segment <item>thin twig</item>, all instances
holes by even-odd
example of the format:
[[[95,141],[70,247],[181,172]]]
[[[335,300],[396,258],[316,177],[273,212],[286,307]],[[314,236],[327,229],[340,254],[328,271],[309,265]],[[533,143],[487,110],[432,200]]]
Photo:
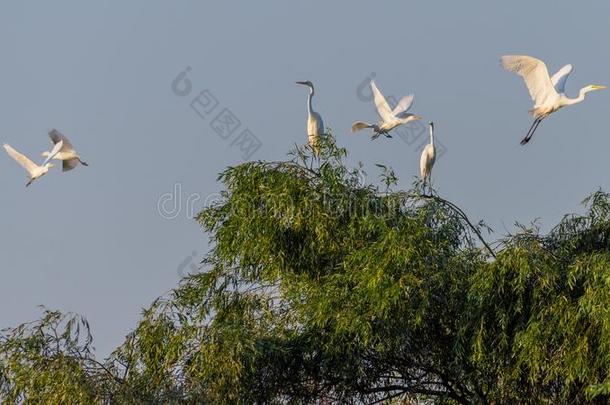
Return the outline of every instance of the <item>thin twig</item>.
[[[480,232],[471,222],[466,215],[459,207],[452,203],[438,196],[433,195],[429,195],[421,194],[421,198],[432,199],[448,206],[461,216],[464,221],[468,224],[471,229],[477,236],[480,241],[491,255],[495,260],[496,258],[495,252],[492,249],[484,239]]]

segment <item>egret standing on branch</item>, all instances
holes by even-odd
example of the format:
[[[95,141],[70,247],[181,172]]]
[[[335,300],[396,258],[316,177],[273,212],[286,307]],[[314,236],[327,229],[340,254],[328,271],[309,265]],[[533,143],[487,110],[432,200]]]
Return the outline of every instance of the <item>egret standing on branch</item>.
[[[37,165],[28,158],[14,149],[9,144],[4,144],[3,146],[7,153],[28,172],[29,180],[25,187],[30,185],[35,180],[46,174],[54,165],[48,162],[59,152],[63,145],[64,144],[60,141],[53,149],[41,166]]]
[[[309,87],[308,104],[308,118],[307,122],[308,142],[314,153],[318,156],[320,149],[321,137],[324,133],[324,127],[322,119],[319,113],[315,112],[312,107],[312,98],[314,94],[314,87],[311,81],[297,81],[296,83]]]
[[[529,91],[531,97],[534,102],[533,109],[529,111],[535,119],[527,134],[521,142],[523,146],[530,140],[541,121],[549,115],[565,106],[576,104],[583,101],[587,93],[592,91],[606,88],[606,86],[594,85],[588,85],[580,90],[578,97],[574,98],[567,97],[565,93],[565,84],[567,79],[573,68],[570,64],[563,67],[550,78],[546,64],[540,60],[533,57],[522,55],[506,55],[501,57],[501,65],[506,69],[522,76]]]
[[[69,140],[65,136],[55,129],[53,129],[49,132],[49,136],[55,146],[61,142],[63,145],[59,151],[54,157],[54,159],[62,161],[62,167],[64,172],[74,169],[79,163],[85,166],[89,165],[82,160],[73,147]],[[48,158],[51,152],[45,151],[41,155]]]
[[[371,81],[371,87],[376,107],[380,120],[378,124],[373,124],[362,121],[355,121],[351,129],[352,133],[367,128],[372,128],[373,132],[372,139],[376,139],[382,134],[391,139],[390,131],[400,125],[413,121],[421,119],[421,117],[407,112],[413,104],[414,95],[408,95],[402,98],[392,111],[386,100],[376,85],[374,81]]]
[[[429,122],[430,143],[426,145],[423,149],[420,160],[420,174],[423,181],[423,186],[424,190],[427,182],[429,187],[431,190],[430,179],[431,173],[434,163],[435,163],[436,153],[434,141],[434,126],[433,122]]]

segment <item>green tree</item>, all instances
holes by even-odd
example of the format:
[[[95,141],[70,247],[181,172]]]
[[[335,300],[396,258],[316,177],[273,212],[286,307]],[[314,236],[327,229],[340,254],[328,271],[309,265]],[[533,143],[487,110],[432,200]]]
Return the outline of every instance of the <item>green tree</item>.
[[[525,227],[490,246],[483,238],[484,224],[472,224],[461,209],[436,195],[420,195],[418,182],[410,192],[395,191],[396,175],[381,165],[381,186],[361,184],[359,170],[349,170],[342,161],[347,154],[329,136],[324,142],[320,164],[312,164],[308,150],[298,147],[287,162],[250,162],[226,169],[219,177],[225,188],[220,201],[204,209],[196,219],[210,235],[212,247],[199,273],[186,276],[170,294],[154,302],[143,314],[140,322],[110,357],[98,362],[93,355],[87,323],[79,317],[47,311],[40,321],[5,331],[0,340],[0,398],[1,402],[144,404],[334,402],[427,401],[441,404],[498,403],[608,403],[610,391],[610,294],[610,205],[608,195],[597,191],[585,202],[589,210],[583,215],[568,215],[546,236],[535,227]]]

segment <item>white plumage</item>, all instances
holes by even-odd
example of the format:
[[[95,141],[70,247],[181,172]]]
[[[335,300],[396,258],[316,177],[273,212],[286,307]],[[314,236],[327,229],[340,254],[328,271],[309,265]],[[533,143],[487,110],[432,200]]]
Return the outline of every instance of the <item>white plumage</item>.
[[[588,85],[580,90],[578,97],[574,98],[567,97],[565,93],[565,86],[567,79],[573,68],[570,64],[563,67],[550,78],[546,64],[540,60],[530,56],[522,55],[506,55],[501,57],[501,65],[506,69],[520,75],[524,80],[534,104],[530,112],[535,119],[527,134],[521,142],[522,146],[530,140],[541,121],[549,115],[558,110],[566,106],[582,102],[588,92],[606,88],[605,86],[595,85]]]
[[[11,157],[28,172],[29,180],[25,187],[30,185],[35,180],[46,174],[54,165],[48,162],[59,152],[63,145],[61,141],[56,144],[43,164],[39,166],[37,165],[24,155],[17,151],[8,144],[4,144],[3,146],[9,156]]]
[[[63,146],[61,148],[58,153],[54,155],[54,159],[62,161],[62,168],[64,172],[74,169],[79,163],[85,166],[89,165],[81,159],[68,139],[61,133],[55,129],[52,129],[48,134],[52,141],[55,147],[61,142]],[[46,151],[41,154],[48,158],[50,152]]]
[[[318,155],[320,150],[320,143],[321,137],[324,133],[324,126],[322,118],[320,114],[313,110],[312,104],[312,100],[315,90],[311,81],[297,81],[296,83],[309,87],[309,93],[307,102],[308,104],[308,112],[307,127],[308,141],[310,146],[316,155]]]
[[[411,108],[414,97],[413,95],[407,95],[400,100],[393,110],[390,107],[385,98],[376,85],[374,81],[371,81],[371,87],[376,107],[380,120],[378,124],[373,124],[362,121],[357,121],[353,123],[351,130],[353,133],[365,128],[371,128],[373,131],[372,139],[375,139],[381,135],[391,138],[388,132],[400,125],[420,119],[422,117],[406,112]]]
[[[423,149],[420,160],[420,175],[423,181],[424,189],[426,184],[430,185],[430,178],[431,172],[435,162],[436,156],[436,151],[434,141],[434,124],[431,122],[429,123],[430,143],[426,145]]]

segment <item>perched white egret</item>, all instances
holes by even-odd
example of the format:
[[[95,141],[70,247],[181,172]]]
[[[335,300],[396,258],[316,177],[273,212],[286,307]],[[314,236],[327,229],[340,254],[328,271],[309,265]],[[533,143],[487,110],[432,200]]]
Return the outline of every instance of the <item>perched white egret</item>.
[[[373,124],[362,121],[357,121],[353,123],[351,130],[353,133],[365,128],[372,128],[373,132],[372,139],[375,139],[381,135],[391,138],[388,132],[400,125],[413,121],[421,119],[421,117],[407,112],[413,104],[414,95],[408,95],[402,98],[393,110],[391,110],[386,100],[376,85],[374,81],[371,81],[371,88],[374,96],[374,100],[380,120],[378,124]]]
[[[307,101],[308,105],[308,112],[307,129],[309,145],[317,156],[319,153],[321,137],[324,133],[324,124],[321,115],[313,110],[312,105],[312,100],[314,93],[314,87],[311,81],[297,81],[296,83],[309,87],[309,93]]]
[[[40,167],[37,165],[28,158],[14,149],[9,144],[4,144],[3,146],[7,153],[28,172],[29,180],[25,187],[30,185],[35,180],[46,174],[54,165],[48,162],[59,152],[63,145],[61,141],[55,145],[47,158]]]
[[[62,161],[62,170],[65,172],[74,169],[79,163],[85,166],[89,165],[82,160],[73,147],[69,140],[65,136],[55,129],[52,129],[48,134],[55,146],[61,142],[63,145],[57,154],[55,155],[53,159]],[[48,158],[52,152],[46,151],[41,155]]]
[[[506,69],[522,76],[528,89],[535,106],[529,111],[534,118],[533,123],[524,139],[521,142],[522,146],[530,140],[541,121],[549,115],[563,107],[581,102],[585,99],[585,95],[589,92],[606,88],[606,86],[595,85],[591,85],[581,88],[578,97],[574,98],[567,97],[565,93],[565,84],[567,79],[573,68],[570,64],[563,67],[550,78],[545,62],[533,57],[522,55],[506,55],[501,57],[501,65]]]
[[[430,178],[432,169],[435,162],[436,157],[436,153],[434,141],[434,126],[433,122],[430,122],[429,125],[430,143],[426,145],[423,149],[420,160],[420,174],[423,181],[424,191],[427,182],[430,187]]]

